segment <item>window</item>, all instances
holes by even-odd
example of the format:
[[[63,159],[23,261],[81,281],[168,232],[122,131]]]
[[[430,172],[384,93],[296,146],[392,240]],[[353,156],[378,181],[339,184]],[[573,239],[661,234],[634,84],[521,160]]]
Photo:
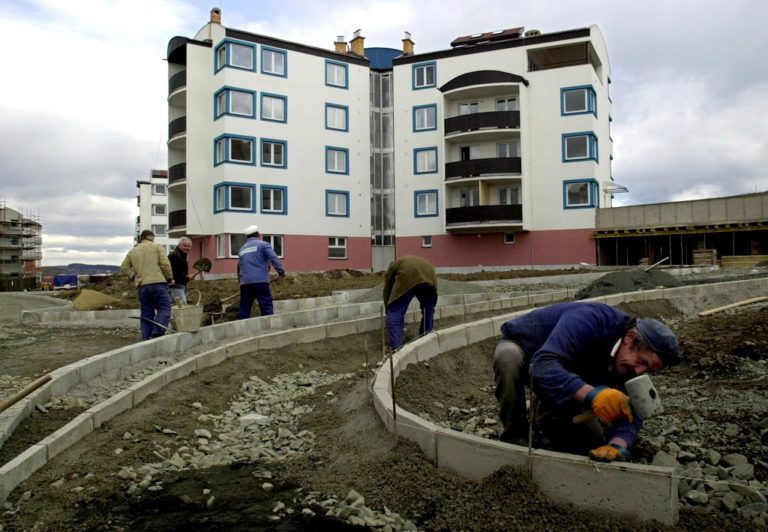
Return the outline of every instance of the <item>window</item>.
[[[284,258],[284,251],[283,253],[284,246],[284,235],[262,235],[262,239],[266,242],[270,244],[273,248],[276,254],[280,258]]]
[[[247,239],[246,235],[240,234],[229,234],[229,248],[230,252],[229,256],[233,258],[239,257],[239,251],[245,243]]]
[[[413,89],[422,89],[436,86],[436,63],[432,62],[428,63],[415,64],[412,68],[413,85]]]
[[[423,190],[414,192],[415,202],[414,208],[416,217],[433,217],[438,215],[438,209],[437,200],[438,202],[437,190]]]
[[[325,112],[325,125],[326,129],[338,130],[343,131],[348,131],[348,107],[339,105],[326,103]]]
[[[597,139],[591,131],[586,133],[581,133],[565,134],[562,136],[563,142],[563,161],[566,162],[584,160],[593,160],[597,161],[598,157],[598,150]]]
[[[515,234],[514,232],[512,233],[504,233],[504,244],[506,245],[510,245],[515,244]]]
[[[517,98],[500,98],[496,100],[496,111],[514,111],[518,110],[518,105]]]
[[[501,158],[506,157],[520,157],[519,142],[513,141],[507,142],[497,143],[497,157]]]
[[[265,74],[286,77],[287,75],[287,55],[286,51],[262,46],[261,63],[261,72]]]
[[[216,258],[226,258],[226,241],[227,243],[226,235],[216,235]]]
[[[287,188],[285,187],[263,185],[261,188],[261,212],[265,214],[287,214],[286,204]]]
[[[152,231],[156,236],[165,236],[166,234],[166,225],[160,224],[156,224],[158,225],[151,225]]]
[[[570,87],[561,89],[561,115],[582,114],[592,113],[597,116],[596,94],[594,90],[591,86],[583,86],[579,87]]]
[[[328,242],[328,259],[347,259],[347,241],[346,237],[329,237]]]
[[[349,192],[345,191],[331,190],[326,190],[326,216],[341,217],[349,217]]]
[[[166,204],[152,204],[152,215],[163,216],[167,214]]]
[[[460,160],[464,161],[469,160],[477,160],[480,156],[480,145],[472,145],[470,146],[464,146],[460,147]]]
[[[287,98],[283,96],[261,93],[261,119],[266,120],[287,123]]]
[[[215,119],[225,115],[231,115],[251,118],[255,118],[255,93],[251,91],[228,88],[223,88],[215,93]]]
[[[508,187],[506,188],[500,188],[498,191],[498,205],[516,205],[520,204],[520,187]]]
[[[465,103],[460,103],[458,107],[459,115],[465,115],[469,114],[478,113],[479,107],[477,102],[467,102]]]
[[[568,180],[564,181],[564,208],[593,208],[598,206],[598,185],[596,181],[592,179],[584,180]]]
[[[348,149],[344,148],[326,147],[326,173],[349,174],[348,161]]]
[[[216,48],[216,63],[215,68],[216,72],[226,67],[255,71],[256,67],[255,62],[255,46],[244,43],[229,41],[225,41]]]
[[[437,173],[437,147],[431,148],[422,148],[414,150],[414,174]]]
[[[268,139],[261,139],[261,166],[266,166],[282,168],[287,168],[287,143],[283,141]]]
[[[417,106],[413,108],[413,131],[436,130],[436,105]]]
[[[214,212],[227,211],[236,211],[255,212],[254,204],[255,192],[255,186],[243,183],[221,183],[214,186]]]
[[[348,69],[347,64],[330,61],[326,61],[325,80],[326,85],[342,88],[348,88],[348,81],[347,79]]]
[[[432,237],[431,235],[429,236],[422,236],[421,239],[421,247],[424,248],[431,248],[432,246]]]
[[[167,195],[167,186],[164,184],[153,184],[152,187],[152,195],[159,195],[163,196]]]
[[[475,206],[479,205],[479,189],[460,189],[459,200],[460,207],[468,207]]]
[[[255,165],[255,149],[256,139],[251,137],[245,137],[230,135],[223,135],[215,140],[214,166],[227,163]]]

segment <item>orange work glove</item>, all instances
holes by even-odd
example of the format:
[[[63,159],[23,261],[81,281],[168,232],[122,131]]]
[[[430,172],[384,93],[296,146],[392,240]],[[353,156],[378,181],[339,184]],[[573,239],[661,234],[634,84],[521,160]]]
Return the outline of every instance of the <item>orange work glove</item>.
[[[594,414],[604,422],[609,424],[615,421],[625,418],[632,422],[633,420],[633,413],[629,401],[629,397],[616,389],[604,387],[597,387],[588,393],[585,399],[585,403],[593,410]]]
[[[617,444],[608,444],[589,451],[589,457],[594,460],[602,462],[612,462],[616,461],[623,462],[632,462],[632,457],[630,452],[625,448]]]

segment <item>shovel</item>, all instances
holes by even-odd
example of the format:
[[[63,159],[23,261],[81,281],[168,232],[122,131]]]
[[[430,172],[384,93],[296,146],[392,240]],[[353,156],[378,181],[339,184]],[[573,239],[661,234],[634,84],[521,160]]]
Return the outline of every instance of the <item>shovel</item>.
[[[211,272],[212,264],[210,260],[204,257],[201,257],[194,262],[193,267],[196,271],[189,280],[193,279],[202,272]]]

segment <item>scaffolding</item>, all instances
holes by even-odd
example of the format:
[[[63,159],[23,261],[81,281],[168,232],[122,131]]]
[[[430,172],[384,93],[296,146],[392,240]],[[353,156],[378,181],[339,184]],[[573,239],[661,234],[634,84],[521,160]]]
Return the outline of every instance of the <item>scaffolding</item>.
[[[5,200],[0,200],[0,291],[14,291],[36,289],[40,288],[42,279],[41,261],[42,257],[42,227],[39,214],[15,210],[8,207]]]

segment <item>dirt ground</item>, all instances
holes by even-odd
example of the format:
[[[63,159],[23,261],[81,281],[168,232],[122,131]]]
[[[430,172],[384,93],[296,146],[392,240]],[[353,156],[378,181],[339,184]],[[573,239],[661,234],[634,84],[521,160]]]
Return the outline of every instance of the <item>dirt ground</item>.
[[[349,529],[356,528],[326,514],[324,501],[344,499],[352,488],[364,497],[364,505],[382,514],[395,513],[427,530],[661,530],[665,528],[559,506],[543,497],[521,472],[507,468],[476,484],[436,470],[415,446],[385,431],[367,395],[364,362],[381,360],[381,337],[375,332],[244,355],[171,384],[134,409],[119,416],[53,460],[13,492],[0,519],[3,530],[277,530]],[[679,336],[684,362],[653,377],[668,412],[645,427],[635,451],[635,460],[650,461],[656,453],[682,447],[690,451],[689,466],[706,450],[747,455],[759,483],[768,479],[768,306],[747,307],[706,318],[686,320],[666,302],[645,302],[624,308],[635,315],[664,318]],[[143,489],[134,490],[125,471],[195,447],[196,430],[208,430],[215,440],[219,421],[240,401],[249,376],[266,381],[311,371],[341,377],[290,404],[312,410],[297,417],[296,425],[282,424],[294,433],[311,433],[311,450],[283,460],[233,458],[222,465],[198,469],[162,470]],[[456,428],[465,427],[468,418],[494,419],[498,416],[490,367],[493,339],[437,357],[426,364],[410,366],[398,380],[397,397],[403,408]],[[24,343],[25,335],[0,328],[0,373],[29,377],[56,366],[136,340],[137,330],[78,331],[54,341],[60,330],[33,330],[25,337],[44,340]],[[761,528],[760,522],[734,512],[682,502],[679,530],[737,530]],[[0,452],[1,463],[14,456],[13,446],[23,449],[78,413],[77,405],[65,410],[36,411]],[[437,329],[456,325],[458,318],[438,321]],[[486,429],[489,438],[499,429],[498,424]],[[52,345],[62,353],[49,353]],[[230,437],[218,431],[219,440]]]

